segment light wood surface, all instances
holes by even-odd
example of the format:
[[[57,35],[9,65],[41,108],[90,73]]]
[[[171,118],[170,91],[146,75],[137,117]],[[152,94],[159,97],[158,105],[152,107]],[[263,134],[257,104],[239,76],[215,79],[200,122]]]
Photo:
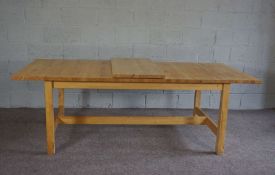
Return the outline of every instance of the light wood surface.
[[[62,88],[58,89],[58,116],[64,116],[64,90],[65,89]]]
[[[206,120],[204,120],[204,124],[208,126],[209,128],[213,133],[213,134],[217,135],[217,127],[216,123],[212,120],[210,116],[203,111],[203,110],[198,107],[195,107],[194,110],[194,116],[205,116],[206,118]]]
[[[12,75],[12,80],[33,80],[56,81],[78,81],[101,82],[139,82],[162,83],[202,83],[200,84],[209,83],[260,83],[261,81],[254,77],[222,64],[208,63],[194,63],[172,62],[155,62],[158,66],[160,70],[164,72],[166,78],[114,78],[112,72],[111,60],[72,60],[50,59],[38,59],[24,68],[20,71]]]
[[[227,121],[228,109],[230,90],[230,84],[224,84],[221,92],[220,103],[220,107],[218,123],[217,128],[216,146],[216,152],[219,156],[220,155],[224,153],[224,146],[226,129]]]
[[[45,82],[44,84],[45,96],[45,100],[46,118],[46,128],[47,146],[47,150],[49,155],[51,155],[55,154],[55,128],[56,128],[54,115],[53,102],[53,86],[52,82]]]
[[[209,117],[208,116],[204,122],[204,125],[205,123],[212,132],[216,137],[217,135],[217,124]],[[220,154],[222,154],[221,152]]]
[[[59,88],[58,91],[58,112],[56,117],[55,118],[55,130],[58,126],[58,119],[59,117],[63,117],[64,115],[64,89]]]
[[[206,118],[207,117],[199,117],[193,118],[195,117],[181,116],[152,116],[154,117],[148,116],[65,116],[63,117],[59,117],[59,122],[62,124],[100,124],[121,125],[181,125],[186,124],[199,125],[203,124]]]
[[[193,115],[196,116],[197,115],[196,112],[196,108],[198,108],[199,109],[201,105],[201,91],[199,90],[195,90],[194,99],[194,106]]]
[[[158,64],[165,73],[165,79],[172,81],[178,82],[191,83],[260,83],[261,81],[256,78],[231,67],[225,65],[220,63],[193,63],[173,62],[159,62]]]
[[[75,89],[73,88],[90,89],[110,89],[131,90],[195,90],[221,90],[222,88],[222,84],[177,84],[171,83],[167,84],[163,83],[116,83],[96,82],[54,82],[54,88],[70,88]]]
[[[149,59],[145,59],[139,58],[141,59],[135,58],[136,59],[126,58],[112,58],[111,60],[112,76],[115,78],[139,78],[144,79],[153,78],[151,79],[160,78],[165,78],[164,72],[162,72],[159,68],[157,64]]]

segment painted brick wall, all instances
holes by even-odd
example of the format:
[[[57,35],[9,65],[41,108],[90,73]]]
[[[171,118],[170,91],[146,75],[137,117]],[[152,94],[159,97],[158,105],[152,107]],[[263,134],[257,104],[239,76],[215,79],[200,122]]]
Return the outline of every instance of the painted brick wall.
[[[113,56],[132,57],[147,57],[155,59],[169,59],[182,61],[203,62],[222,62],[263,79],[264,83],[260,86],[252,85],[233,85],[230,105],[231,109],[253,109],[275,107],[275,33],[275,0],[270,0],[0,0],[0,107],[40,107],[44,106],[43,95],[43,82],[21,82],[9,80],[10,74],[27,64],[37,57],[63,58],[67,59],[71,58],[108,59]],[[189,91],[142,91],[68,90],[65,95],[67,107],[100,107],[107,108],[140,107],[157,108],[161,107],[174,108],[191,108],[193,101],[193,93]],[[203,107],[214,108],[219,105],[219,95],[216,91],[203,93]]]

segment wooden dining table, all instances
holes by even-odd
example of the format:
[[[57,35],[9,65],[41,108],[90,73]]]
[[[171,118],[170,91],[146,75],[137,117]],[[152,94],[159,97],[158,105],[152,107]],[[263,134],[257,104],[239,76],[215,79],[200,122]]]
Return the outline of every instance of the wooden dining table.
[[[220,155],[224,153],[225,134],[226,130],[228,111],[228,107],[230,92],[230,85],[235,83],[258,84],[262,81],[248,74],[231,67],[218,63],[192,63],[168,61],[155,61],[144,58],[114,58],[110,60],[87,60],[47,59],[37,59],[19,71],[12,75],[12,80],[39,80],[44,82],[46,122],[47,151],[49,155],[55,155],[55,135],[56,129],[59,124],[98,124],[103,125],[107,124],[114,125],[182,125],[186,124],[195,125],[206,125],[216,137],[216,143],[215,150],[216,154]],[[64,112],[64,89],[109,89],[132,90],[194,90],[194,104],[193,115],[189,116],[91,116],[66,116]],[[202,91],[209,91],[216,90],[220,91],[220,104],[218,121],[216,122],[205,112],[201,108]],[[58,111],[56,115],[54,114],[53,95],[53,89],[58,89]]]

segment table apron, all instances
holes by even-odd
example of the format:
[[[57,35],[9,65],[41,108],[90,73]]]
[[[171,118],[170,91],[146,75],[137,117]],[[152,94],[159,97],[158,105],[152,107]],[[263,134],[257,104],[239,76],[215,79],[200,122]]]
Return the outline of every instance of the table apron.
[[[53,82],[53,88],[58,88],[63,89],[68,88],[75,89],[79,88],[80,89],[111,89],[130,90],[222,90],[223,84],[190,84],[160,83],[126,83],[106,82]]]

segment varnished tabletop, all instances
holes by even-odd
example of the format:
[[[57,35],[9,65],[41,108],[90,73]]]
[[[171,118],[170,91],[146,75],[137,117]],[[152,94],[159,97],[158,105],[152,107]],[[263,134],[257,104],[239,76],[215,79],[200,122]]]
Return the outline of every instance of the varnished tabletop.
[[[53,59],[37,59],[18,72],[14,73],[11,78],[14,80],[32,80],[55,81],[60,81],[103,82],[145,82],[168,83],[260,83],[260,80],[247,74],[223,64],[213,63],[196,63],[174,62],[162,62],[143,59],[144,60],[133,59],[129,61],[129,59],[123,60],[124,59],[102,60],[75,60]]]

